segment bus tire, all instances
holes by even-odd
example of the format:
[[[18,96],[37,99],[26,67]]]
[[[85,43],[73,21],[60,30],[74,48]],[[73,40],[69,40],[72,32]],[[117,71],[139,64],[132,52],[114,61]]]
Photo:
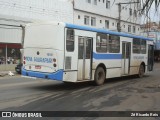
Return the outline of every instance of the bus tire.
[[[145,70],[143,65],[141,64],[139,68],[139,70],[138,77],[141,78],[144,76]]]
[[[98,86],[103,84],[106,78],[105,71],[102,67],[98,67],[95,72],[94,79],[94,80],[95,85],[99,85]]]

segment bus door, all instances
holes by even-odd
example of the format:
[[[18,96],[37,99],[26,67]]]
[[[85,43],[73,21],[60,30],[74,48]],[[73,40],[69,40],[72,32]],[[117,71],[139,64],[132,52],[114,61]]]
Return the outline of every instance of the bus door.
[[[85,37],[79,36],[78,39],[78,80],[90,80],[91,78],[92,62],[92,42],[93,38],[89,37]]]
[[[152,71],[153,70],[154,58],[154,46],[152,45],[148,45],[148,71]]]
[[[122,75],[128,75],[130,71],[130,64],[131,50],[131,43],[129,42],[122,42]]]

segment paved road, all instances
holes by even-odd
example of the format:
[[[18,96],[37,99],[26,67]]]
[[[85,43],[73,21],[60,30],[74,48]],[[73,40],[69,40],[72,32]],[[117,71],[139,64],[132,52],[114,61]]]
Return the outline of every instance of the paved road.
[[[5,111],[3,110],[10,111],[67,111],[87,111],[91,110],[96,111],[137,111],[152,111],[152,110],[156,111],[160,110],[160,73],[160,68],[156,66],[156,68],[154,72],[147,75],[141,79],[133,77],[129,77],[112,79],[106,80],[106,83],[102,86],[94,86],[89,83],[67,84],[62,83],[57,81],[37,80],[33,79],[21,78],[20,76],[0,78],[0,110]],[[133,119],[137,120],[138,119],[143,120],[143,118],[123,118],[123,120],[128,119]],[[89,120],[92,118],[78,118],[84,120],[85,119]],[[158,118],[147,118],[148,120],[155,119],[160,119]],[[93,118],[102,120],[107,118]],[[112,119],[121,119],[119,118],[109,118]],[[71,118],[63,118],[69,120]]]

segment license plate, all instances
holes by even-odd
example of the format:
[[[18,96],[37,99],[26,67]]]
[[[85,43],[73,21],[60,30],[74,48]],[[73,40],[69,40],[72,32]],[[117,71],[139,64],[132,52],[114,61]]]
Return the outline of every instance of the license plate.
[[[41,69],[41,66],[35,66],[35,69]]]

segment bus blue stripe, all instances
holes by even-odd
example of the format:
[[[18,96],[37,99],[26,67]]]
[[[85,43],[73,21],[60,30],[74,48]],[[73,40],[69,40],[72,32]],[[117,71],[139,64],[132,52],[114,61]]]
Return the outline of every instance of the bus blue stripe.
[[[121,32],[117,32],[108,30],[101,29],[93,28],[90,27],[77,25],[66,23],[66,27],[76,29],[89,31],[102,33],[116,35],[126,37],[132,38],[136,38],[140,39],[145,40],[153,41],[153,39],[144,37],[142,36],[138,36],[134,35]]]
[[[122,59],[122,54],[106,54],[94,53],[93,51],[93,58],[96,59]]]

